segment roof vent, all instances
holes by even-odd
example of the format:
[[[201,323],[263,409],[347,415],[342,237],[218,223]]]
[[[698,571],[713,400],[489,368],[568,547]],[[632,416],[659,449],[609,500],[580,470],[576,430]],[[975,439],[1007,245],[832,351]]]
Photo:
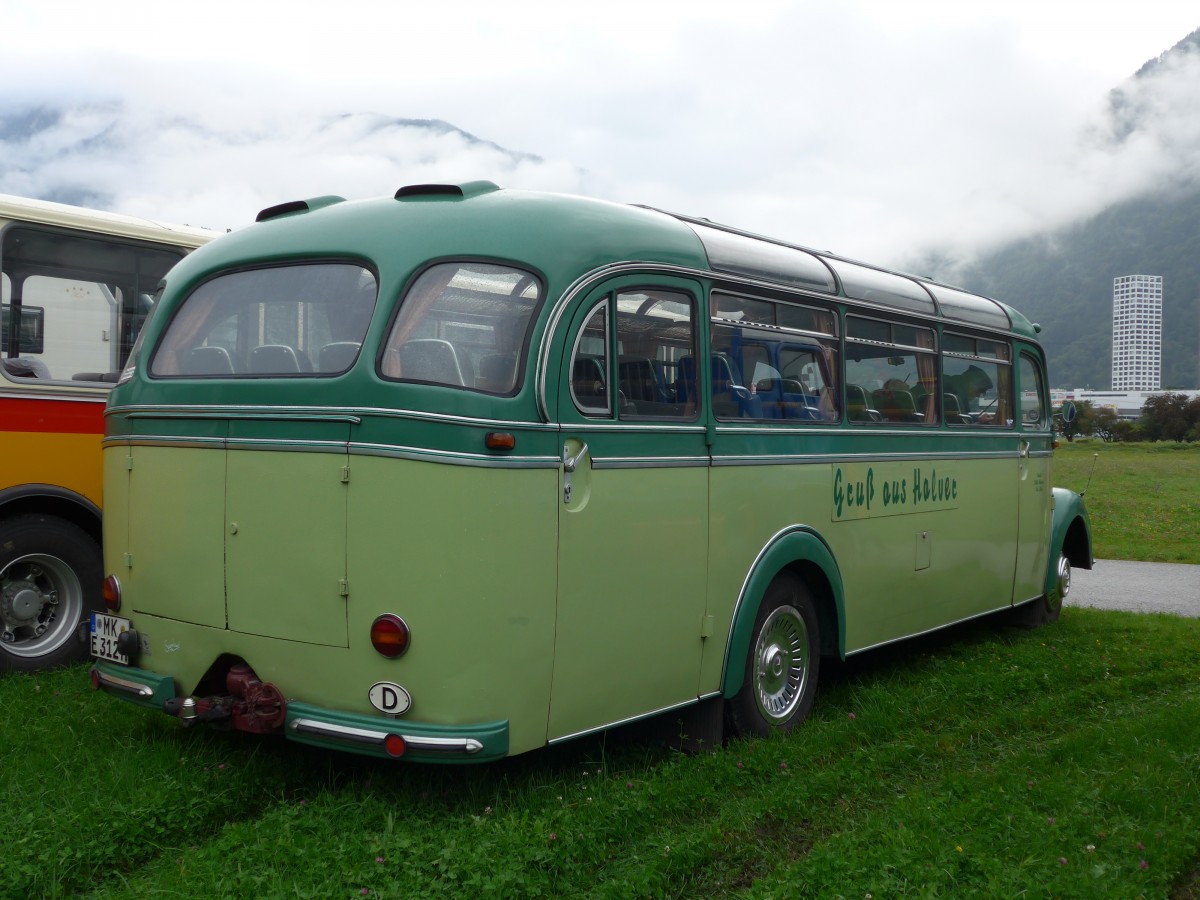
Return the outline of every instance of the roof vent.
[[[474,181],[464,183],[460,185],[448,184],[420,184],[401,187],[395,194],[395,199],[400,200],[421,197],[438,197],[454,199],[464,199],[501,190],[495,183],[488,181]]]
[[[306,200],[292,201],[266,208],[260,211],[256,217],[256,222],[261,222],[295,213],[307,212],[345,201],[345,198],[334,195],[326,195]]]

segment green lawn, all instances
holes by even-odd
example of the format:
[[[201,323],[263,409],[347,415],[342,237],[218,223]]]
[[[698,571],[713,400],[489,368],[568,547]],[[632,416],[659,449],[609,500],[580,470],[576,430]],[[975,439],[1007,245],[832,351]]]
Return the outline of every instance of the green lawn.
[[[0,896],[423,897],[427,896],[1076,897],[1198,897],[1194,880],[1200,835],[1200,621],[1070,608],[1059,625],[1027,632],[990,619],[828,668],[812,719],[787,739],[732,743],[712,753],[689,756],[609,735],[483,767],[424,767],[382,763],[234,733],[194,730],[91,691],[84,668],[0,680],[3,721]]]
[[[1054,485],[1083,491],[1094,463],[1094,473],[1085,496],[1092,523],[1095,556],[1100,558],[1200,564],[1200,444],[1106,444],[1099,441],[1064,442],[1054,454]]]

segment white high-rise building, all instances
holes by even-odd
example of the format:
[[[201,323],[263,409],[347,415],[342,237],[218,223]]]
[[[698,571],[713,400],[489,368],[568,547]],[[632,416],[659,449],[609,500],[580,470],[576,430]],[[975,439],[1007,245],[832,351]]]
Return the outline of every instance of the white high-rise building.
[[[1162,321],[1163,276],[1143,275],[1127,275],[1113,278],[1113,322],[1112,389],[1116,391],[1159,390],[1161,385]]]

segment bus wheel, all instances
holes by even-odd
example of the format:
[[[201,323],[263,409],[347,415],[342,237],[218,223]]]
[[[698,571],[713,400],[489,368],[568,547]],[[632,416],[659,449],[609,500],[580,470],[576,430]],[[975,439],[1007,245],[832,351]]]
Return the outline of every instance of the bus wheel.
[[[1035,628],[1058,621],[1060,616],[1064,599],[1069,594],[1071,582],[1071,563],[1065,554],[1061,554],[1058,560],[1054,584],[1049,592],[1041,597],[1017,608],[1016,624],[1028,628]]]
[[[735,734],[764,736],[777,732],[787,732],[804,720],[812,706],[816,690],[819,666],[819,624],[812,598],[802,581],[789,573],[782,573],[768,587],[756,619],[742,687],[727,707],[729,723]]]
[[[77,638],[77,629],[84,615],[101,607],[102,567],[99,545],[78,526],[53,516],[29,513],[0,522],[0,671],[24,671],[54,667],[78,661],[86,655],[86,648]]]

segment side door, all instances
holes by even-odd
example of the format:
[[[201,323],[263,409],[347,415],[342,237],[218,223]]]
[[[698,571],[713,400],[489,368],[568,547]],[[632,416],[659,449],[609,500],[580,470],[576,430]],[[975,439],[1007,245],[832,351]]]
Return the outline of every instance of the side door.
[[[1019,431],[1018,495],[1018,544],[1012,601],[1017,604],[1041,595],[1048,559],[1051,522],[1051,497],[1050,470],[1053,438],[1051,429],[1042,367],[1036,357],[1028,352],[1020,352],[1017,369],[1016,418]]]
[[[707,576],[709,454],[700,392],[709,372],[707,359],[700,358],[700,286],[680,279],[623,277],[589,293],[570,318],[556,390],[564,460],[559,494],[559,574],[554,664],[549,721],[550,740],[570,736],[696,699],[699,681]]]

